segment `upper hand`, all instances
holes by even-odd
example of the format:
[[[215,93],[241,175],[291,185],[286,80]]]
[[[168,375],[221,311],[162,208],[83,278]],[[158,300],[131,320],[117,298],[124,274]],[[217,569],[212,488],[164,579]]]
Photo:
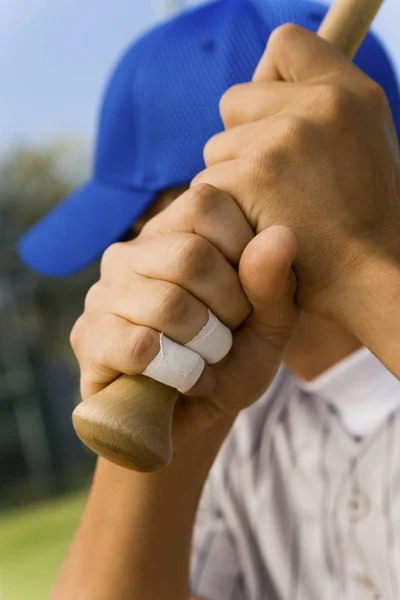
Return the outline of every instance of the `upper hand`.
[[[373,253],[386,252],[399,257],[400,220],[397,199],[400,183],[398,142],[388,104],[382,89],[328,43],[309,32],[293,25],[280,27],[272,36],[251,83],[233,87],[222,98],[220,108],[226,131],[211,139],[204,152],[207,169],[196,177],[193,183],[206,182],[226,191],[235,198],[252,225],[258,232],[273,224],[282,224],[293,228],[299,243],[296,269],[299,277],[298,300],[302,307],[322,316],[334,317],[335,296],[345,293],[346,283]]]

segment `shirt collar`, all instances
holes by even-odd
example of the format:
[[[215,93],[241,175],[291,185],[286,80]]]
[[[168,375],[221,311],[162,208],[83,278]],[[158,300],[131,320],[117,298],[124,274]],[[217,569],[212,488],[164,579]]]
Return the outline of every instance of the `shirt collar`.
[[[353,436],[365,436],[371,433],[381,425],[400,405],[400,381],[389,372],[382,364],[367,348],[363,347],[335,365],[310,382],[305,382],[297,378],[297,382],[300,388],[306,392],[320,397],[335,407],[344,425]]]

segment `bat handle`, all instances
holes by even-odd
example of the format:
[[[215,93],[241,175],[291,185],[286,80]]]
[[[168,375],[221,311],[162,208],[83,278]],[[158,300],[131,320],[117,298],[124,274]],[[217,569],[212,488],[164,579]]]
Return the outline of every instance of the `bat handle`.
[[[350,58],[353,58],[364,39],[374,18],[382,4],[384,0],[336,0],[328,12],[318,31],[318,35],[336,46],[346,55]]]
[[[174,407],[178,396],[177,391],[142,376],[131,377],[121,376],[101,392],[81,403],[73,412],[73,423],[78,436],[86,445],[100,455],[115,463],[138,471],[149,472],[162,468],[169,464],[172,456],[171,430]],[[330,9],[319,31],[319,35],[337,46],[351,58],[354,56],[383,0],[337,0]]]

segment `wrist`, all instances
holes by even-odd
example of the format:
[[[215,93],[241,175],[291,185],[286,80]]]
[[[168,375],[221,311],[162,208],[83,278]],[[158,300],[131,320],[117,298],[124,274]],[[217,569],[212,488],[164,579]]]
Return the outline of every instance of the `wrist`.
[[[172,493],[180,493],[181,486],[196,491],[201,489],[219,450],[235,419],[233,416],[223,417],[211,420],[200,419],[201,422],[193,423],[191,418],[185,427],[174,418],[173,439],[174,453],[170,464],[163,469],[150,473],[136,472],[114,464],[104,459],[99,460],[96,478],[99,482],[103,482],[110,486],[117,487],[121,494],[138,496],[138,491],[154,495],[156,502],[161,489],[168,490]],[[184,496],[189,500],[188,495]]]
[[[332,291],[327,312],[330,318],[340,322],[356,337],[377,356],[390,371],[400,378],[399,358],[400,354],[400,260],[390,251],[386,251],[375,246],[363,247],[358,254],[360,260],[355,260],[353,268],[338,282],[338,286]]]
[[[237,412],[228,413],[219,409],[216,403],[218,399],[198,398],[194,398],[183,396],[176,402],[174,413],[172,430],[173,452],[173,457],[171,463],[167,468],[173,466],[177,461],[182,462],[195,459],[201,460],[203,455],[208,453],[208,440],[217,440],[226,436],[237,417]]]

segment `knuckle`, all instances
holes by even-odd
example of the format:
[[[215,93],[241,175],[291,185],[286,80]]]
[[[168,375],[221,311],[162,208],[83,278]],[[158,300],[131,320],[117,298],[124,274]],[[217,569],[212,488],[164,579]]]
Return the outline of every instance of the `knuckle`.
[[[166,287],[160,298],[160,316],[159,320],[162,325],[162,329],[170,325],[185,322],[191,309],[192,305],[191,296],[178,286],[171,285]]]
[[[277,159],[281,157],[284,150],[289,150],[303,142],[308,133],[308,125],[306,121],[299,117],[291,115],[283,119],[280,128],[278,142],[274,148],[272,148],[272,155],[276,154]]]
[[[123,242],[117,242],[112,244],[107,248],[103,254],[100,265],[100,270],[101,276],[108,273],[112,273],[115,269],[116,265],[121,260],[121,256],[124,246]]]
[[[387,97],[382,87],[371,79],[366,88],[365,93],[365,97],[368,104],[372,109],[379,112],[382,111],[386,111],[388,108],[388,102]]]
[[[312,135],[311,126],[304,118],[290,115],[281,119],[276,128],[275,134],[268,143],[255,149],[246,156],[245,160],[241,161],[241,169],[240,176],[248,186],[258,186],[267,181],[269,182],[276,177],[281,175],[283,169],[288,168],[288,163],[302,151],[307,146],[311,133]]]
[[[126,342],[126,347],[125,351],[128,359],[129,364],[131,364],[134,372],[143,371],[158,353],[159,347],[159,333],[156,331],[147,327],[141,326],[134,327],[134,335],[129,336]]]
[[[209,184],[205,183],[201,183],[192,188],[192,196],[190,199],[190,208],[195,219],[201,218],[213,211],[217,205],[224,201],[226,194]]]
[[[228,122],[235,117],[237,109],[236,100],[238,90],[240,87],[240,83],[229,88],[222,96],[219,103],[219,110],[221,117],[224,122]]]
[[[178,262],[178,268],[183,280],[187,279],[192,280],[198,280],[208,276],[214,270],[216,259],[216,252],[214,248],[208,241],[201,237],[196,235],[192,235],[181,243],[175,258]]]
[[[257,185],[263,178],[267,164],[266,152],[261,152],[257,150],[250,153],[246,156],[245,160],[241,161],[241,169],[240,176],[244,183],[249,186]]]
[[[268,45],[273,46],[275,50],[279,52],[280,48],[285,48],[295,40],[297,40],[299,30],[298,26],[292,23],[287,23],[280,26],[272,32],[271,36],[270,36]]]
[[[93,388],[97,389],[96,381],[93,381],[93,374],[91,371],[87,371],[82,369],[81,371],[80,384],[80,393],[82,400],[84,400],[92,395],[95,391]]]
[[[348,117],[349,112],[353,110],[354,106],[354,100],[351,92],[345,88],[332,84],[326,84],[318,89],[319,96],[319,101],[322,107],[327,122],[339,122]]]
[[[208,167],[218,162],[218,144],[217,139],[218,141],[220,133],[216,135],[209,139],[205,145],[203,149],[203,159],[206,166]],[[205,184],[198,184],[201,185],[207,185]]]
[[[70,344],[73,350],[76,357],[79,357],[79,352],[82,346],[84,336],[86,327],[85,322],[84,314],[82,314],[77,320],[74,325],[71,331],[70,336]]]
[[[89,378],[87,377],[86,373],[81,372],[80,382],[80,386],[79,386],[81,398],[84,399],[88,396],[87,391],[91,383]]]
[[[240,174],[249,189],[255,188],[260,189],[266,184],[272,183],[281,173],[287,164],[287,154],[288,150],[284,142],[283,135],[274,140],[274,143],[270,145],[262,151],[258,150],[248,155],[247,159],[243,164],[243,170]]]
[[[88,291],[85,297],[85,310],[92,311],[99,305],[99,299],[101,295],[101,287],[100,282],[97,282],[91,286]]]
[[[215,187],[210,184],[206,183],[199,183],[194,186],[191,190],[190,206],[191,204],[197,212],[202,213],[206,212],[208,208],[211,204],[216,196],[219,192]]]

